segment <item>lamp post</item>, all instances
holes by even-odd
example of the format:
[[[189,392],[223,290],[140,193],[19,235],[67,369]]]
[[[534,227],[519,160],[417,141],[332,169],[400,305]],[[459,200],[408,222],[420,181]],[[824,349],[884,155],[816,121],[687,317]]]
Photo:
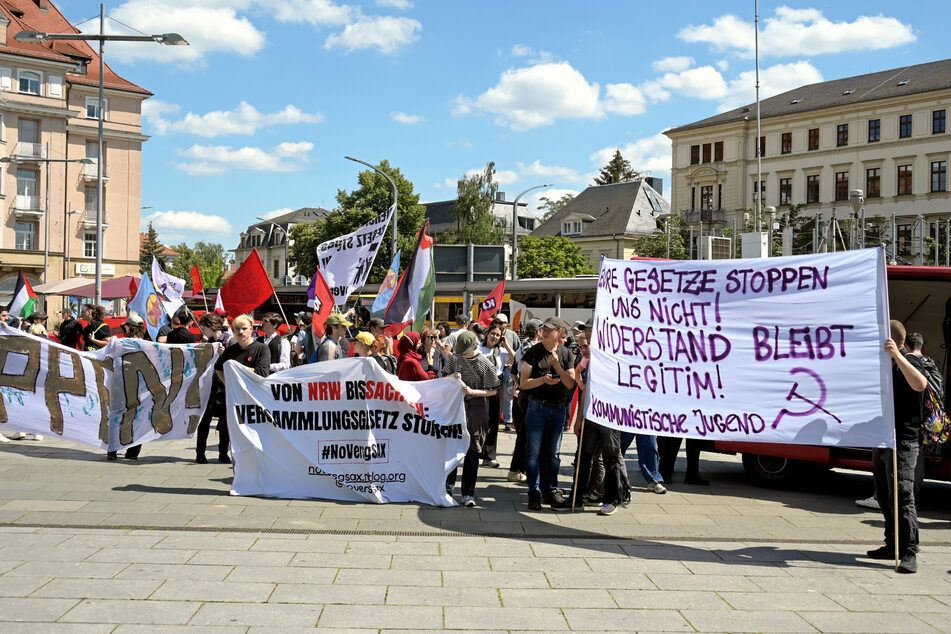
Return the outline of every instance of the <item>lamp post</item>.
[[[103,168],[104,150],[103,146],[104,126],[104,63],[103,59],[104,41],[154,42],[167,45],[189,45],[180,34],[171,33],[152,35],[133,35],[105,34],[104,29],[105,23],[104,4],[100,4],[100,29],[98,34],[68,33],[47,33],[24,30],[14,36],[17,41],[25,43],[40,43],[63,40],[97,41],[99,45],[98,122],[97,194],[96,239],[95,296],[94,301],[97,305],[101,303],[102,269],[102,226],[104,198],[103,185]]]
[[[361,160],[346,155],[344,158],[364,165],[372,169],[386,178],[392,186],[393,194],[393,203],[394,210],[392,220],[392,241],[391,258],[395,257],[398,248],[397,243],[397,208],[398,192],[397,187],[393,179],[387,174],[376,166]]]
[[[64,279],[69,279],[69,272],[71,264],[70,249],[70,238],[71,234],[70,219],[71,215],[83,213],[83,210],[68,210],[65,215],[65,252],[66,256],[65,258],[66,274],[64,275]]]
[[[860,231],[859,244],[860,248],[865,248],[865,222],[864,193],[862,189],[850,190],[849,203],[854,213],[859,216],[859,227]]]
[[[544,184],[529,188],[518,194],[513,202],[512,223],[512,257],[511,280],[515,282],[518,278],[517,273],[517,251],[518,247],[517,238],[518,218],[517,214],[519,199],[525,194],[536,189],[550,187],[552,184]]]
[[[764,211],[768,219],[768,232],[767,253],[767,257],[772,257],[773,243],[773,228],[776,212],[776,208],[773,206],[765,206]]]

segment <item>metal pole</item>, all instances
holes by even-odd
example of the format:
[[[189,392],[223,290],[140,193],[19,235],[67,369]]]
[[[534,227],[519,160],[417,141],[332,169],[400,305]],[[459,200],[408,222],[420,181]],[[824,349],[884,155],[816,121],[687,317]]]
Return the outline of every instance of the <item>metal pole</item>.
[[[924,266],[924,234],[925,230],[924,226],[925,224],[924,217],[919,215],[917,219],[916,224],[918,228],[919,234],[919,251],[918,255],[919,261],[919,265]]]
[[[945,266],[951,266],[951,219],[946,219],[945,249]]]
[[[552,186],[549,183],[529,188],[517,195],[513,203],[512,222],[512,250],[511,273],[511,280],[515,282],[518,278],[517,271],[517,253],[518,249],[517,234],[518,220],[517,215],[518,203],[522,196],[527,193],[536,189]]]
[[[99,40],[98,120],[98,126],[97,143],[98,147],[97,164],[97,197],[95,283],[94,303],[101,306],[102,296],[102,230],[104,199],[103,183],[104,133],[104,38]],[[104,35],[104,4],[100,4],[100,35]]]
[[[394,212],[392,218],[392,250],[390,257],[394,257],[398,249],[397,242],[397,219],[398,213],[397,209],[398,193],[397,187],[393,179],[387,174],[377,167],[366,162],[349,156],[343,158],[360,163],[374,170],[386,178],[392,186],[393,194],[393,202]]]
[[[703,246],[703,223],[702,218],[699,224],[698,251],[698,259],[704,259]]]
[[[897,226],[896,215],[893,211],[891,221],[891,230],[892,252],[892,258],[897,264],[897,255],[898,257],[897,248],[898,248],[897,241]]]
[[[737,242],[738,238],[737,229],[737,220],[735,216],[733,219],[732,256],[735,260],[737,251]]]
[[[754,0],[754,33],[755,55],[755,81],[756,103],[756,124],[755,155],[757,160],[756,203],[755,213],[756,231],[758,233],[762,231],[761,222],[762,188],[761,151],[760,89],[758,46],[758,0]]]
[[[940,231],[940,226],[939,221],[936,221],[934,227],[935,225],[935,235],[934,242],[935,240],[934,259],[934,266],[939,266],[939,261]]]
[[[861,233],[860,245],[863,250],[866,246],[866,215],[864,201],[860,211],[860,229]]]
[[[817,212],[815,218],[814,224],[813,239],[813,253],[816,254],[818,253],[819,228],[820,216],[819,212]]]
[[[48,275],[49,253],[50,210],[50,193],[51,189],[50,182],[50,157],[49,142],[46,142],[46,199],[44,207],[45,224],[44,229],[44,269],[43,280],[44,284],[49,282]],[[44,309],[46,307],[44,300]]]
[[[666,256],[669,260],[670,258],[671,243],[671,239],[669,219],[665,219],[666,243]]]

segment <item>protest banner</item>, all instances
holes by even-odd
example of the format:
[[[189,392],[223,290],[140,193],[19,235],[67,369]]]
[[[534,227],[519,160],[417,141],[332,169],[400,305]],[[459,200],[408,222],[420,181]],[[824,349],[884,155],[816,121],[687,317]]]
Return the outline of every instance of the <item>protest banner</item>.
[[[193,435],[208,400],[217,352],[212,344],[186,345],[166,345],[138,339],[112,338],[106,347],[95,351],[83,352],[0,325],[0,431],[17,431],[54,436],[92,446],[112,450],[155,440],[181,439]]]
[[[376,216],[367,224],[353,232],[322,243],[317,248],[319,267],[334,296],[336,305],[344,304],[352,293],[363,287],[371,269],[381,242],[395,209],[395,203],[384,212]]]
[[[631,432],[707,439],[861,447],[894,447],[894,420],[890,366],[882,344],[889,335],[884,256],[879,249],[870,249],[831,254],[762,259],[676,262],[603,260],[599,277],[589,375],[587,417],[600,424]]]
[[[263,379],[235,361],[225,363],[228,423],[235,463],[232,494],[290,498],[319,498],[381,503],[414,501],[440,506],[457,505],[444,489],[447,475],[463,458],[469,446],[461,384],[455,377],[419,382],[402,381],[387,373],[371,358],[350,358],[296,367]]]

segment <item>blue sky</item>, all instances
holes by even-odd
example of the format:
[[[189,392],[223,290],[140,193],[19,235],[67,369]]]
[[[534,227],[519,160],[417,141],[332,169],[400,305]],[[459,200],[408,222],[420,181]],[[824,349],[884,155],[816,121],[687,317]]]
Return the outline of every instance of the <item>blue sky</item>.
[[[240,231],[260,217],[306,206],[334,208],[337,188],[354,189],[360,166],[342,158],[347,154],[374,163],[386,158],[412,180],[423,202],[455,198],[455,180],[493,160],[499,172],[500,189],[510,196],[537,184],[553,183],[549,197],[582,190],[618,147],[637,169],[663,177],[669,195],[670,149],[662,131],[753,100],[753,1],[675,1],[646,5],[641,2],[384,0],[129,0],[106,5],[107,14],[146,33],[179,32],[192,47],[107,43],[106,60],[118,73],[156,94],[145,105],[142,191],[143,225],[151,219],[165,243],[216,241],[234,249]],[[909,12],[900,3],[871,1],[833,3],[759,3],[762,97],[814,82],[946,58],[945,3],[919,0]],[[57,4],[73,24],[98,14],[98,2],[60,0]],[[111,31],[125,30],[107,19]]]

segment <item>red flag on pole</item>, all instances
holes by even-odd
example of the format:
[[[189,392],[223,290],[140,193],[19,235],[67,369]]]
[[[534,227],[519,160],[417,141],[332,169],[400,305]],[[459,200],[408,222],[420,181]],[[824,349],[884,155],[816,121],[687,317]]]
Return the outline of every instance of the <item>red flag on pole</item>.
[[[325,336],[325,329],[324,325],[327,318],[333,310],[335,305],[335,299],[328,285],[319,268],[315,271],[314,278],[314,289],[312,329],[314,334],[321,338]]]
[[[202,286],[200,271],[198,265],[195,265],[191,271],[191,277],[193,284],[193,293],[197,294],[203,292],[203,284]]]
[[[232,276],[224,283],[219,292],[222,305],[229,315],[234,316],[250,313],[265,301],[275,292],[257,250],[253,249],[251,253]]]
[[[486,327],[490,324],[492,318],[499,310],[502,304],[504,294],[505,280],[502,280],[480,305],[480,311],[478,323]]]

